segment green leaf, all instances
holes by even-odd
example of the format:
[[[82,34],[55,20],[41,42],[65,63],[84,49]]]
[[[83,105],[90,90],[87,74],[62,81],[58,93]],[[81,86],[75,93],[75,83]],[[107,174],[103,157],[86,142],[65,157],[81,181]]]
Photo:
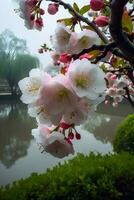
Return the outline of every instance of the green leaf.
[[[132,33],[133,29],[133,26],[131,18],[126,10],[125,10],[123,14],[122,21],[122,26],[125,31],[129,33]]]
[[[90,54],[91,59],[95,59],[101,52],[98,50],[92,50],[94,51],[90,51],[89,56]]]
[[[60,19],[56,21],[59,22],[64,22],[66,26],[71,26],[73,23],[73,18],[63,18],[65,19]]]
[[[90,26],[83,25],[82,28],[85,29],[94,31],[94,29]]]
[[[82,7],[79,12],[80,12],[81,15],[83,15],[90,10],[90,5],[86,5]]]
[[[78,6],[75,2],[73,5],[73,7],[78,13],[80,11]]]

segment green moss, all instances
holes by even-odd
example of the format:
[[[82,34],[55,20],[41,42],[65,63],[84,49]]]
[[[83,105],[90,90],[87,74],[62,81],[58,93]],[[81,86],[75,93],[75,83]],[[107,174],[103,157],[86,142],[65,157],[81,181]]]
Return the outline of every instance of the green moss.
[[[123,121],[119,126],[117,130],[117,132],[113,143],[114,151],[119,153],[119,152],[123,151],[127,151],[131,153],[134,153],[134,114],[130,114],[132,115],[128,115],[126,119],[124,120]]]
[[[111,155],[104,155],[106,156],[90,154],[89,156],[80,155],[65,164],[54,167],[53,170],[48,170],[47,173],[41,175],[33,174],[28,178],[24,180],[21,180],[8,187],[0,189],[0,200],[129,200],[134,200],[134,156],[127,153],[121,153],[123,154]]]

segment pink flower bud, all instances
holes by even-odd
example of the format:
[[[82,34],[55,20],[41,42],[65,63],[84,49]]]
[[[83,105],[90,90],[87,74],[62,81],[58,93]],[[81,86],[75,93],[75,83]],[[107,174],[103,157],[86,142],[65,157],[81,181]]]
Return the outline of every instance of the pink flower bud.
[[[60,56],[59,60],[64,63],[66,63],[70,62],[72,58],[70,57],[72,56],[66,53],[62,53]]]
[[[104,6],[104,1],[102,0],[91,0],[90,3],[91,9],[95,11],[97,11],[101,10]]]
[[[33,21],[34,21],[35,17],[35,14],[31,14],[30,16],[30,20]]]
[[[43,52],[43,48],[39,48],[41,49],[38,49],[38,53],[42,54]]]
[[[105,16],[101,16],[103,15],[96,17],[95,22],[99,27],[103,27],[108,25],[109,21],[109,18]]]
[[[41,8],[39,10],[40,15],[44,15],[45,14],[45,10]]]
[[[48,6],[48,13],[52,15],[55,15],[58,11],[58,9],[59,5],[55,3],[52,4],[51,2]]]
[[[109,72],[107,73],[106,74],[106,78],[108,79],[114,74],[110,72]]]
[[[73,132],[69,132],[68,137],[69,139],[73,140],[74,138],[74,133]]]
[[[72,145],[72,143],[70,139],[71,138],[65,138],[66,141],[71,145]]]
[[[36,27],[38,28],[42,28],[43,26],[43,22],[42,18],[39,18],[35,20]]]
[[[26,0],[26,4],[31,7],[36,5],[38,2],[38,0]]]
[[[116,80],[117,78],[117,76],[115,74],[111,76],[110,79],[112,80]]]

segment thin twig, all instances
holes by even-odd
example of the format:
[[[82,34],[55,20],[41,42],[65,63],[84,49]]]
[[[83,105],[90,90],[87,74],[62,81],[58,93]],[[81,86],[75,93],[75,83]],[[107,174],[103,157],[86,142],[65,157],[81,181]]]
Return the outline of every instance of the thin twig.
[[[94,63],[96,63],[106,56],[107,54],[110,50],[111,49],[115,47],[116,45],[114,42],[112,43],[107,44],[109,45],[105,45],[103,52],[99,55],[97,57],[93,62]]]
[[[80,57],[82,55],[86,53],[90,53],[92,51],[97,50],[101,51],[105,51],[106,54],[110,49],[115,47],[116,45],[113,41],[112,43],[101,45],[93,45],[90,47],[91,48],[85,49],[78,54],[75,54],[71,56],[75,59],[76,59]]]

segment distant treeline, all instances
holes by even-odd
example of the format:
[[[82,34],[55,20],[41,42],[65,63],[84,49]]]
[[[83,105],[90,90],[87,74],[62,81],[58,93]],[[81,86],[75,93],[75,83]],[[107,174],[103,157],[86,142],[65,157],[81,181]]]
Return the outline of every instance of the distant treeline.
[[[18,82],[21,79],[27,76],[30,70],[30,69],[35,68],[40,66],[40,64],[38,58],[34,56],[29,54],[27,46],[25,40],[17,38],[13,33],[8,30],[6,30],[0,34],[0,92],[11,92],[12,95],[16,95],[19,93]]]

